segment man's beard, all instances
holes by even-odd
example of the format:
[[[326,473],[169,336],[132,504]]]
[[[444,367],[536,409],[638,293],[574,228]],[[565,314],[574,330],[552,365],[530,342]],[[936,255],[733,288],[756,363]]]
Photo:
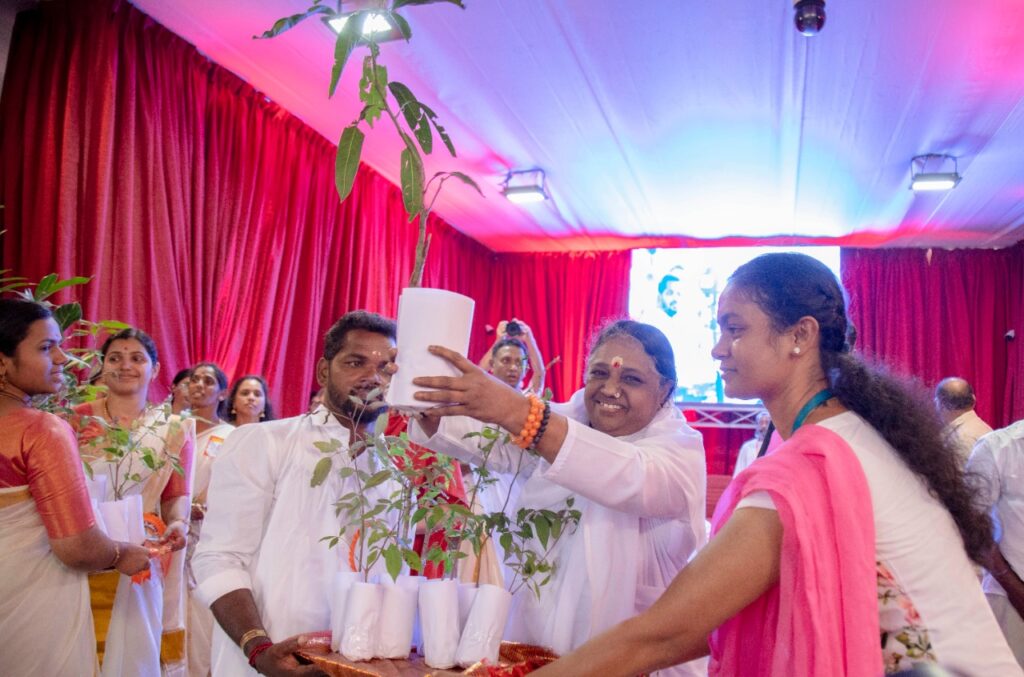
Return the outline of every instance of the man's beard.
[[[388,407],[382,396],[377,399],[368,402],[364,401],[357,403],[350,398],[355,397],[363,401],[360,391],[353,390],[345,394],[328,384],[325,397],[331,411],[349,420],[355,425],[360,425],[374,420],[382,413],[387,411]]]

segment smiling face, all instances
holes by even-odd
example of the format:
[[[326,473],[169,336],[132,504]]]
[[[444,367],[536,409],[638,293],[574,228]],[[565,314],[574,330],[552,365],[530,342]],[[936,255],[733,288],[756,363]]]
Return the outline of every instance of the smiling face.
[[[769,316],[754,302],[748,299],[742,291],[729,284],[720,295],[718,305],[718,321],[722,334],[712,351],[713,358],[719,360],[725,394],[730,397],[745,399],[760,398],[766,401],[782,389],[792,376],[792,364],[790,357],[792,341],[785,340],[786,333],[776,331]]]
[[[639,341],[628,336],[614,336],[598,346],[590,355],[585,382],[585,404],[591,426],[598,431],[617,437],[629,435],[639,431],[649,424],[668,396],[671,385],[657,371],[654,360],[646,353]]]
[[[391,352],[395,343],[386,335],[361,329],[353,329],[346,333],[341,349],[330,361],[323,358],[318,361],[317,372],[318,383],[325,387],[324,402],[332,412],[339,413],[357,425],[373,421],[386,407],[382,392],[374,397],[367,406],[353,402],[351,396],[366,402],[372,390],[385,388],[391,377],[384,372],[384,367],[391,362]]]
[[[24,339],[18,343],[13,355],[9,356],[0,353],[0,373],[9,385],[8,390],[12,386],[29,395],[49,394],[57,392],[63,384],[63,368],[69,359],[61,348],[62,337],[57,323],[50,317],[32,322]]]
[[[231,406],[239,422],[253,422],[259,420],[264,411],[266,400],[266,394],[260,381],[252,378],[242,380],[237,389]]]
[[[154,364],[141,342],[134,338],[125,338],[112,341],[104,358],[102,376],[105,383],[112,394],[127,396],[147,391],[152,378],[159,373],[159,364]]]
[[[196,410],[211,407],[215,407],[227,397],[226,389],[221,387],[214,369],[206,364],[194,368],[189,379],[189,398],[192,408]]]

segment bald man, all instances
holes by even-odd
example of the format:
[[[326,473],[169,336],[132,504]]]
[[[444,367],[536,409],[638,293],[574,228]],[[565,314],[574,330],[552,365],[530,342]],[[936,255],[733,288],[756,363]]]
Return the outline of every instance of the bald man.
[[[946,425],[946,429],[956,440],[962,464],[966,463],[977,440],[985,434],[992,432],[992,428],[975,413],[976,398],[972,387],[965,379],[957,377],[949,377],[944,379],[936,386],[934,399],[936,408]]]

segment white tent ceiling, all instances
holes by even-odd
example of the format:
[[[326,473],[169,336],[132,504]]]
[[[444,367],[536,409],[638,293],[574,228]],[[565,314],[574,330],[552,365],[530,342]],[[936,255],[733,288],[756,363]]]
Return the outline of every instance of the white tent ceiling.
[[[497,251],[546,251],[745,242],[744,238],[862,245],[1002,246],[1024,238],[1024,7],[1022,0],[828,0],[826,26],[820,35],[808,39],[795,32],[791,0],[649,0],[641,3],[603,0],[465,0],[467,10],[446,3],[408,8],[413,41],[385,43],[382,56],[392,78],[404,82],[440,115],[460,154],[456,160],[434,151],[427,171],[461,169],[484,185],[485,199],[466,187],[448,184],[435,210],[451,224]],[[272,40],[252,40],[278,18],[304,10],[308,0],[135,0],[134,4],[334,141],[361,108],[355,97],[358,61],[352,60],[334,100],[327,100],[334,35],[314,19]],[[963,181],[949,193],[916,194],[908,190],[911,158],[927,152],[955,155]],[[512,205],[498,191],[506,170],[533,167],[546,170],[552,199],[537,205]],[[369,134],[363,160],[392,180],[397,180],[399,141],[380,124]]]

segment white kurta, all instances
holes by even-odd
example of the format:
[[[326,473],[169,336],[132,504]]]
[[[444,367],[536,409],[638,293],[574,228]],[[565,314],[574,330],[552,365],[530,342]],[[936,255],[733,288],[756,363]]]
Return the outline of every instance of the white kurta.
[[[487,466],[497,472],[514,473],[521,458],[528,478],[519,497],[519,506],[559,510],[570,495],[583,516],[576,531],[560,540],[555,555],[556,573],[538,599],[525,587],[517,593],[506,634],[509,639],[549,646],[559,653],[569,652],[594,636],[649,607],[658,598],[696,549],[705,543],[706,466],[701,436],[687,425],[680,412],[671,404],[659,411],[647,427],[630,436],[613,437],[589,428],[581,390],[565,404],[552,404],[552,410],[569,418],[568,434],[553,465],[512,445],[494,445]],[[436,435],[427,438],[417,423],[410,426],[412,441],[467,462],[482,462],[476,438],[463,439],[465,434],[483,427],[478,421],[463,417],[444,418]],[[659,673],[667,675],[695,675],[705,673],[703,660]]]
[[[338,477],[338,460],[347,456],[349,432],[321,406],[313,414],[241,427],[226,440],[213,468],[202,535],[192,561],[198,599],[208,606],[227,593],[244,588],[251,590],[266,630],[275,642],[300,633],[325,630],[330,628],[329,591],[334,572],[349,570],[347,545],[331,548],[319,539],[337,534],[340,528],[333,505],[339,497],[355,489],[355,480]],[[255,675],[242,652],[218,625],[213,632],[212,673],[218,677]],[[313,444],[334,438],[342,442],[342,454],[337,455],[334,470],[319,487],[310,487],[314,468],[323,455]],[[367,492],[371,503],[395,490],[395,485],[387,482]],[[354,464],[364,470],[373,470],[373,458],[364,452]]]
[[[984,420],[980,418],[974,410],[970,410],[959,416],[948,424],[948,429],[956,443],[958,452],[961,458],[962,463],[966,463],[970,456],[975,445],[980,438],[993,430]]]
[[[755,437],[743,443],[740,448],[734,469],[733,477],[736,477],[740,472],[748,467],[756,458],[761,446],[762,440]]]
[[[1019,575],[1024,574],[1024,420],[985,435],[979,439],[967,464],[967,470],[984,478],[978,496],[979,504],[990,509],[997,528],[997,540],[1001,552],[1013,570]],[[1024,665],[1024,620],[1006,599],[1006,592],[991,574],[986,572],[983,582],[983,587],[1005,636],[1019,663]]]

